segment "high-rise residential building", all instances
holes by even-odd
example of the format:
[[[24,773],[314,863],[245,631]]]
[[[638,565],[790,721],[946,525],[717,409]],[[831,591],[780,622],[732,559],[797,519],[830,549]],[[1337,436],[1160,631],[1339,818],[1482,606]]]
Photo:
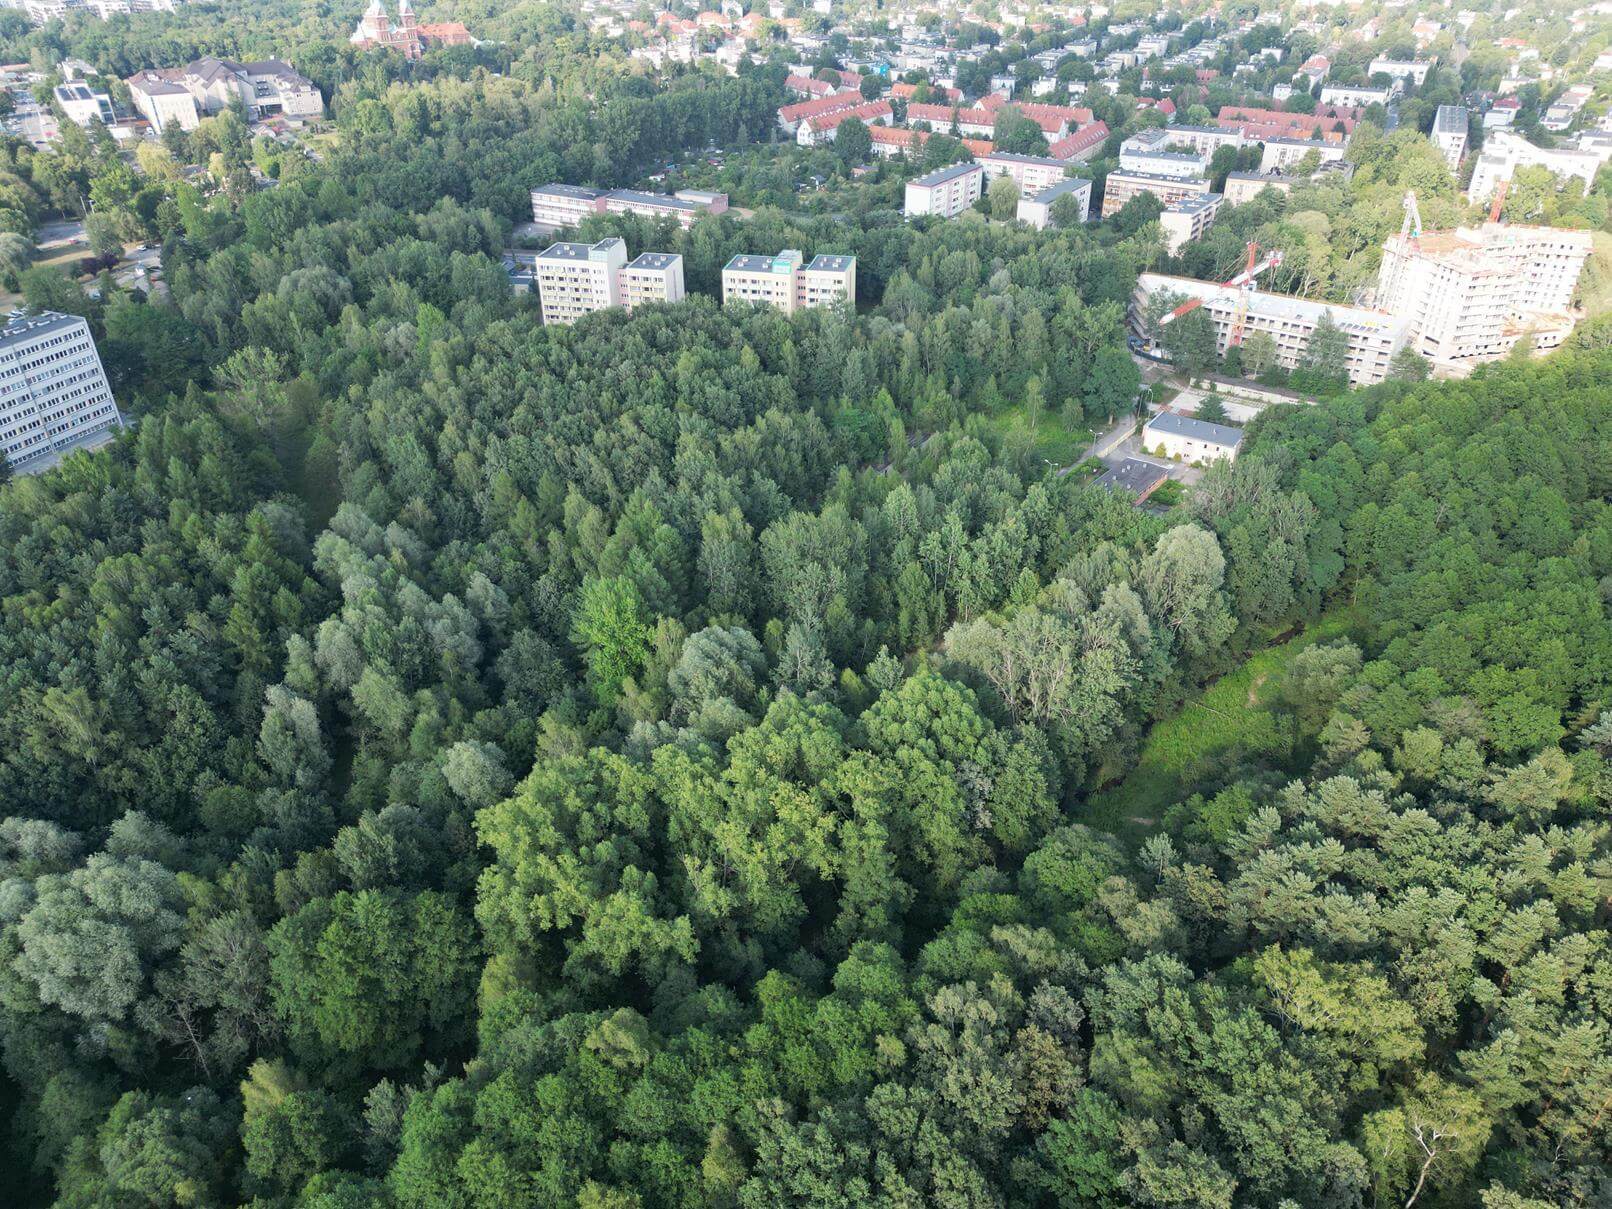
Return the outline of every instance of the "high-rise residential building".
[[[1165,236],[1167,250],[1171,256],[1178,255],[1185,244],[1201,238],[1211,225],[1222,203],[1222,194],[1210,192],[1190,195],[1176,200],[1165,207],[1159,220]]]
[[[1241,313],[1243,338],[1258,331],[1269,335],[1274,342],[1277,362],[1286,369],[1296,369],[1305,359],[1311,336],[1326,315],[1347,339],[1345,369],[1351,385],[1371,385],[1387,379],[1392,358],[1407,342],[1408,323],[1399,317],[1364,308],[1331,304],[1255,290],[1244,291],[1215,282],[1151,273],[1141,274],[1131,305],[1132,328],[1145,335],[1143,318],[1153,295],[1161,293],[1181,299],[1203,299],[1201,310],[1210,320],[1215,334],[1217,351],[1223,356],[1230,344]]]
[[[981,197],[983,191],[984,171],[977,163],[958,163],[935,171],[906,183],[904,212],[908,217],[931,216],[950,218],[962,213]]]
[[[536,258],[535,269],[543,324],[548,325],[569,325],[589,313],[622,304],[618,275],[627,262],[625,243],[617,237],[609,237],[593,245],[565,242],[553,244]]]
[[[1082,223],[1089,219],[1092,181],[1080,178],[1066,178],[1032,195],[1020,199],[1017,209],[1017,219],[1038,230],[1046,229],[1053,224],[1053,208],[1060,198],[1068,196],[1073,198]]]
[[[854,308],[856,300],[856,257],[840,255],[818,255],[808,264],[798,250],[785,250],[775,256],[736,254],[724,268],[722,276],[723,303],[738,301],[772,306],[788,314],[843,302]]]
[[[1431,132],[1432,140],[1439,149],[1453,172],[1457,171],[1466,150],[1469,131],[1469,118],[1467,109],[1463,106],[1440,104],[1436,112]]]
[[[683,300],[685,293],[683,258],[675,253],[645,252],[621,268],[617,276],[620,303],[630,312],[637,306],[655,303],[671,303]]]
[[[1107,218],[1120,211],[1133,198],[1145,193],[1155,195],[1165,207],[1185,196],[1209,193],[1209,181],[1205,178],[1190,178],[1141,172],[1117,171],[1109,174],[1105,180],[1101,216]]]
[[[47,456],[85,443],[88,437],[123,425],[87,323],[82,317],[46,312],[36,316],[15,320],[0,330],[0,453],[14,469],[24,471],[41,464]]]
[[[1412,346],[1442,374],[1464,376],[1476,365],[1505,355],[1526,335],[1540,353],[1559,346],[1572,331],[1576,317],[1572,306],[1580,274],[1593,246],[1590,231],[1494,224],[1452,231],[1390,237],[1385,244],[1376,297],[1377,305],[1408,323]]]

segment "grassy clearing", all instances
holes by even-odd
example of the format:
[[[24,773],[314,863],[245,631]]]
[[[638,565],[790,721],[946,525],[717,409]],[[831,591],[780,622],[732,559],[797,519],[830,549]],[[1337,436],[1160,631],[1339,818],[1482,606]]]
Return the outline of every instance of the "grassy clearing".
[[[1056,410],[1049,408],[1043,412],[1039,422],[1033,429],[1035,454],[1061,467],[1072,464],[1080,459],[1093,439],[1093,432],[1085,426],[1070,428]],[[1029,428],[1028,419],[1022,405],[1015,405],[1001,409],[989,417],[992,427],[1004,436],[1016,428]]]
[[[1286,746],[1291,717],[1281,704],[1281,688],[1291,661],[1307,647],[1345,637],[1357,626],[1355,617],[1345,609],[1329,614],[1298,636],[1251,656],[1238,669],[1220,678],[1172,717],[1155,724],[1147,737],[1137,766],[1116,786],[1092,796],[1081,820],[1136,842],[1157,828],[1167,807],[1193,793],[1205,779],[1241,758],[1265,752],[1281,752]]]

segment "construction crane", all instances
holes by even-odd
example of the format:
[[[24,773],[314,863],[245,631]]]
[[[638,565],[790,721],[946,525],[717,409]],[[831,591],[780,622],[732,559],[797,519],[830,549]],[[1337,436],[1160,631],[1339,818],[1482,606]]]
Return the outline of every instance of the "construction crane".
[[[1255,279],[1265,270],[1282,265],[1283,253],[1279,250],[1270,250],[1263,260],[1256,261],[1260,246],[1251,240],[1247,245],[1247,257],[1245,269],[1219,285],[1220,290],[1235,290],[1239,292],[1237,315],[1230,336],[1229,345],[1240,345],[1247,314],[1248,298],[1254,287]],[[1216,295],[1211,294],[1189,300],[1162,317],[1158,323],[1161,329],[1186,314],[1196,309]]]
[[[1403,241],[1408,237],[1411,250],[1417,250],[1419,241],[1423,232],[1422,221],[1414,190],[1406,192],[1403,202],[1404,217],[1400,234]]]
[[[1494,193],[1488,217],[1489,223],[1495,223],[1499,221],[1510,182],[1510,177],[1499,180]]]

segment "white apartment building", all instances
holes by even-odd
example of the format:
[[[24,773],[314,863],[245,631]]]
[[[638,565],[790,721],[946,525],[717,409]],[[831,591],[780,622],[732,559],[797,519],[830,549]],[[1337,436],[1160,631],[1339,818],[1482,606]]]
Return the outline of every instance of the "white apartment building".
[[[1436,60],[1418,60],[1400,61],[1379,57],[1373,59],[1368,66],[1367,73],[1368,77],[1384,74],[1403,85],[1409,82],[1418,88],[1424,83],[1430,71],[1436,64]]]
[[[1297,178],[1292,176],[1242,171],[1229,172],[1223,188],[1224,203],[1228,205],[1241,205],[1256,198],[1267,188],[1273,188],[1284,194],[1290,193]]]
[[[1063,161],[1049,157],[1001,152],[978,156],[976,162],[983,171],[987,182],[1004,175],[1011,176],[1020,187],[1021,194],[1035,194],[1065,179],[1067,164]]]
[[[26,471],[49,455],[84,443],[95,434],[123,425],[86,320],[76,316],[47,312],[8,323],[0,333],[0,453],[15,470]]]
[[[617,237],[609,237],[593,245],[565,242],[553,244],[536,258],[535,276],[539,291],[542,320],[545,325],[571,325],[586,314],[622,304],[618,275],[627,262],[625,243]]]
[[[1213,222],[1223,199],[1221,194],[1209,192],[1179,198],[1164,208],[1159,220],[1165,236],[1167,250],[1171,256],[1178,255],[1184,244],[1201,238]]]
[[[1176,146],[1189,147],[1194,153],[1211,157],[1222,145],[1240,149],[1248,142],[1240,131],[1219,126],[1175,125],[1154,132],[1164,137],[1158,141],[1161,147]]]
[[[87,128],[95,121],[105,125],[113,125],[115,118],[109,94],[94,89],[84,82],[80,81],[56,86],[54,90],[55,99],[68,118],[80,126]]]
[[[1206,462],[1223,459],[1235,460],[1243,438],[1243,428],[1211,422],[1171,412],[1160,412],[1144,426],[1142,441],[1143,448],[1157,456],[1191,462]]]
[[[966,211],[983,193],[984,171],[978,163],[959,163],[938,170],[908,182],[905,188],[904,212],[908,217],[929,216],[950,218]]]
[[[1393,355],[1407,343],[1408,322],[1395,316],[1364,308],[1329,304],[1255,290],[1241,291],[1213,282],[1146,272],[1140,276],[1131,306],[1131,322],[1138,335],[1147,335],[1142,321],[1150,296],[1161,292],[1184,299],[1203,298],[1202,308],[1215,330],[1217,352],[1223,356],[1230,344],[1239,309],[1239,294],[1247,293],[1243,337],[1262,331],[1274,339],[1277,363],[1290,370],[1300,366],[1316,326],[1326,313],[1347,338],[1346,368],[1350,385],[1370,385],[1386,380]]]
[[[683,300],[685,293],[683,258],[677,254],[645,252],[621,268],[617,276],[618,289],[621,305],[630,312],[638,306],[655,303],[673,303]]]
[[[1469,117],[1467,109],[1462,106],[1442,104],[1437,109],[1431,131],[1431,137],[1453,172],[1457,171],[1466,150],[1469,131]]]
[[[673,218],[686,230],[700,214],[722,213],[729,207],[726,193],[698,190],[681,190],[671,195],[655,194],[629,189],[607,190],[557,183],[531,189],[533,222],[550,233],[563,228],[576,226],[587,216],[608,213],[630,213],[654,219]]]
[[[1141,172],[1116,171],[1109,174],[1105,180],[1101,217],[1106,218],[1120,211],[1134,197],[1147,193],[1158,197],[1162,205],[1166,206],[1186,196],[1208,193],[1210,181],[1205,177],[1189,178]]]
[[[1392,90],[1387,88],[1377,88],[1361,85],[1357,86],[1345,85],[1324,85],[1319,100],[1321,107],[1367,107],[1373,104],[1387,106],[1392,98]]]
[[[1535,145],[1516,132],[1502,129],[1489,134],[1477,158],[1468,192],[1469,199],[1475,203],[1488,201],[1501,180],[1509,180],[1519,167],[1542,166],[1564,180],[1576,178],[1583,181],[1586,191],[1590,188],[1600,167],[1612,156],[1612,147],[1590,144],[1546,149]]]
[[[1016,216],[1018,220],[1038,230],[1044,230],[1053,224],[1053,206],[1061,197],[1070,196],[1074,198],[1082,223],[1089,220],[1092,181],[1080,178],[1067,178],[1030,196],[1022,197],[1018,204]]]
[[[1197,152],[1186,153],[1163,150],[1168,140],[1157,136],[1166,133],[1160,129],[1141,136],[1133,136],[1124,140],[1120,148],[1119,168],[1122,172],[1166,177],[1193,178],[1206,176],[1210,156]]]
[[[1259,171],[1263,173],[1282,172],[1297,165],[1309,152],[1314,151],[1317,155],[1319,163],[1343,162],[1346,148],[1343,144],[1328,142],[1324,140],[1272,137],[1264,140]]]
[[[788,249],[775,256],[736,254],[722,270],[722,294],[724,304],[737,301],[773,306],[787,314],[843,302],[854,308],[856,300],[856,258],[851,256],[819,255],[806,264],[800,251]]]
[[[1482,227],[1425,233],[1419,239],[1395,234],[1385,242],[1376,298],[1379,306],[1408,322],[1411,345],[1442,374],[1462,377],[1478,364],[1505,356],[1524,335],[1531,335],[1537,353],[1558,347],[1572,331],[1576,317],[1572,304],[1582,269],[1592,249],[1591,231],[1484,223]]]

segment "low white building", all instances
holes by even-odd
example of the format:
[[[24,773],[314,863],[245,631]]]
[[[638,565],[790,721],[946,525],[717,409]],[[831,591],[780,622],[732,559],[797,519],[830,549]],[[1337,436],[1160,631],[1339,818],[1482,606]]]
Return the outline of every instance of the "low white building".
[[[1324,85],[1319,100],[1322,107],[1367,107],[1374,104],[1387,106],[1392,98],[1392,90],[1388,88],[1378,88],[1362,85]]]
[[[1153,417],[1144,427],[1142,440],[1143,448],[1157,456],[1191,462],[1208,462],[1222,459],[1235,461],[1243,436],[1243,428],[1200,420],[1194,417],[1168,412],[1163,412]]]
[[[1379,57],[1372,60],[1368,66],[1367,72],[1368,78],[1381,74],[1386,75],[1402,85],[1408,83],[1420,88],[1429,73],[1436,64],[1436,60],[1395,60]]]
[[[1259,171],[1263,173],[1282,172],[1294,167],[1313,151],[1319,164],[1344,161],[1345,145],[1318,139],[1305,139],[1272,137],[1264,140]]]
[[[95,121],[108,126],[114,124],[115,118],[109,94],[93,89],[86,83],[80,81],[56,86],[54,91],[55,98],[68,118],[80,126],[87,128]]]
[[[1089,220],[1092,181],[1080,178],[1066,178],[1030,196],[1021,197],[1017,209],[1017,219],[1038,230],[1044,230],[1052,225],[1054,204],[1062,197],[1072,197],[1078,209],[1080,217],[1079,221],[1083,223]]]
[[[1612,157],[1612,146],[1602,146],[1595,143],[1549,148],[1538,147],[1513,130],[1496,130],[1488,135],[1476,160],[1468,192],[1469,199],[1475,203],[1487,202],[1502,179],[1509,181],[1518,168],[1530,166],[1544,167],[1562,180],[1580,179],[1588,191],[1599,169]]]

